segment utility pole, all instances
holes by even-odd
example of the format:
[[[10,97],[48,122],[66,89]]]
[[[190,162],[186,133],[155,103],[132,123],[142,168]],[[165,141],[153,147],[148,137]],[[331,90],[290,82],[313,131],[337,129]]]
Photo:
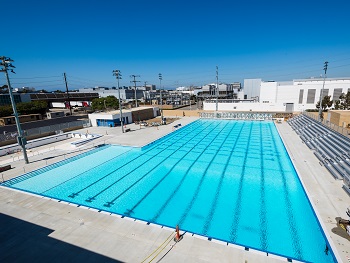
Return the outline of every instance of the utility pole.
[[[136,78],[136,77],[140,77],[140,75],[131,75],[130,77],[134,79],[130,82],[133,82],[134,83],[135,93],[135,104],[136,108],[138,107],[137,102],[137,98],[136,83],[141,81],[137,81]]]
[[[25,162],[27,164],[29,163],[25,146],[27,143],[25,137],[23,136],[23,132],[21,128],[17,110],[15,102],[13,96],[12,90],[8,73],[8,70],[15,74],[14,70],[12,69],[16,67],[12,65],[13,60],[8,57],[1,56],[0,59],[0,63],[1,69],[0,67],[0,72],[4,72],[6,77],[9,93],[14,115],[18,133],[17,140],[19,146],[21,146]]]
[[[112,71],[114,76],[116,76],[117,82],[118,84],[117,88],[118,88],[119,105],[120,113],[120,121],[122,129],[122,133],[124,133],[124,126],[123,126],[124,124],[122,114],[122,103],[120,95],[119,82],[120,79],[122,79],[122,76],[120,70],[114,70]]]
[[[147,88],[146,87],[147,81],[144,81],[145,93],[144,92],[145,96],[144,106],[145,104],[148,99],[149,92],[147,92]]]
[[[161,87],[162,75],[160,72],[158,75],[160,83],[160,104],[162,108],[162,91]],[[159,109],[161,110],[161,124],[163,124],[163,109]]]
[[[218,66],[216,66],[216,83],[217,81],[216,85],[217,83],[216,92],[216,113],[218,110],[218,99],[219,91],[218,76]]]
[[[328,61],[324,62],[324,70],[325,74],[324,75],[323,84],[320,94],[320,98],[319,103],[320,101],[319,110],[319,119],[317,119],[321,122],[323,121],[322,106],[323,94],[325,83],[326,75],[328,66],[328,62],[326,62]]]
[[[68,89],[68,86],[66,77],[66,73],[62,73],[64,74],[64,78],[66,89],[67,96],[68,102],[70,113],[71,116],[72,114],[72,112],[70,100]]]

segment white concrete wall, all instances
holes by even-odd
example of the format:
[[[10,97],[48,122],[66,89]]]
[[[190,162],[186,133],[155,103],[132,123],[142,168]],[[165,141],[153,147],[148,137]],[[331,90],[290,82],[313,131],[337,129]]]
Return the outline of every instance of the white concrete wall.
[[[239,103],[218,103],[218,110],[221,111],[256,111],[260,112],[265,111],[276,111],[281,112],[285,111],[286,106],[282,103],[260,103],[256,102],[256,103],[241,102]],[[215,111],[216,107],[216,103],[210,103],[204,102],[203,105],[203,109],[206,110],[211,111]]]
[[[276,103],[292,103],[296,106],[298,103],[299,95],[299,91],[296,87],[291,84],[287,85],[277,85],[276,90]]]
[[[303,100],[302,104],[306,106],[306,107],[310,107],[311,105],[315,108],[316,103],[319,101],[320,95],[322,89],[323,83],[323,79],[315,79],[313,80],[311,79],[307,81],[300,80],[295,80],[294,82],[294,86],[296,86],[300,89],[304,89],[304,93]],[[324,89],[328,89],[329,90],[328,94],[324,94],[327,95],[331,95],[331,100],[333,100],[333,97],[334,89],[342,89],[342,92],[346,94],[350,88],[350,79],[326,79]],[[309,89],[316,89],[316,94],[314,103],[307,104],[307,90]],[[298,90],[298,94],[299,96],[299,92]]]
[[[316,109],[316,104],[319,100],[323,84],[323,78],[312,79],[304,79],[280,82],[270,81],[263,82],[261,79],[245,79],[244,84],[243,91],[238,93],[238,99],[244,99],[245,94],[248,100],[255,98],[259,100],[264,110],[273,109],[277,111],[285,111],[287,103],[293,104],[293,111],[300,112],[309,109]],[[328,95],[331,95],[331,100],[333,100],[334,89],[342,89],[342,93],[347,93],[350,88],[350,78],[328,78],[325,82],[324,90],[329,90]],[[249,105],[236,105],[233,103],[224,106],[219,103],[219,109],[224,110],[246,110],[252,108],[252,112],[257,105],[247,106]],[[311,103],[307,103],[308,91],[311,89],[316,89],[315,98]],[[215,105],[208,104],[204,105],[204,109],[215,110]],[[300,104],[299,101],[300,89],[304,90],[302,101]],[[202,90],[209,90],[209,85],[202,86]],[[222,86],[224,85],[220,85],[220,91]],[[214,82],[212,85],[216,85]]]
[[[277,86],[277,82],[262,82],[261,85],[260,89],[259,102],[263,103],[264,102],[271,103],[275,103],[276,102]]]
[[[256,96],[260,96],[260,91],[261,79],[244,79],[244,83],[243,87],[244,95],[247,95],[247,99],[255,98]],[[245,97],[241,98],[244,99],[244,98]]]
[[[237,93],[237,98],[243,100],[244,98],[244,91],[242,90]]]

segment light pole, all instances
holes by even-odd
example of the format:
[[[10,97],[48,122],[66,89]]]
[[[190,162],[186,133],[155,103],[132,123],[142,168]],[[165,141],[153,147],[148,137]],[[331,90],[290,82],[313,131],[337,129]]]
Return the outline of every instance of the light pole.
[[[162,108],[162,91],[161,87],[162,75],[160,72],[158,75],[159,76],[160,86],[160,104]],[[163,110],[161,107],[160,111],[161,109],[161,124],[163,124]]]
[[[68,102],[70,113],[71,117],[72,115],[72,109],[70,99],[68,88],[68,85],[66,77],[66,73],[62,73],[64,74],[64,78],[66,89],[67,96]]]
[[[122,129],[122,133],[124,133],[123,119],[122,114],[122,103],[120,95],[119,83],[119,79],[121,79],[121,75],[122,77],[120,70],[113,70],[113,75],[116,76],[118,87],[117,85],[118,91],[119,106],[120,112],[120,121]]]
[[[130,82],[133,82],[134,83],[135,95],[135,105],[136,109],[138,107],[137,102],[137,96],[136,83],[141,81],[137,81],[136,78],[136,77],[140,77],[140,75],[131,75],[130,77],[134,79]]]
[[[328,62],[326,62],[328,61],[324,62],[324,70],[325,74],[324,75],[323,84],[320,94],[320,98],[319,103],[320,101],[319,110],[319,121],[321,122],[323,121],[322,106],[322,97],[324,89],[326,76],[328,66]]]
[[[144,105],[146,105],[146,101],[148,101],[148,97],[149,93],[147,90],[146,83],[147,85],[147,81],[144,81],[145,92]]]
[[[25,137],[23,136],[23,132],[21,128],[19,119],[18,114],[14,100],[9,78],[8,74],[8,70],[9,70],[13,73],[15,73],[12,68],[16,68],[10,63],[14,61],[10,59],[10,58],[2,56],[1,58],[0,56],[0,67],[1,65],[0,72],[5,72],[9,93],[11,102],[16,123],[18,133],[17,140],[17,141],[19,145],[22,149],[25,162],[27,164],[29,163],[27,155],[25,146],[27,143]],[[11,69],[8,68],[10,67]]]
[[[216,90],[216,113],[218,110],[218,99],[219,91],[218,76],[218,66],[216,66],[216,81],[217,81],[216,85],[217,83],[216,87],[217,85]]]

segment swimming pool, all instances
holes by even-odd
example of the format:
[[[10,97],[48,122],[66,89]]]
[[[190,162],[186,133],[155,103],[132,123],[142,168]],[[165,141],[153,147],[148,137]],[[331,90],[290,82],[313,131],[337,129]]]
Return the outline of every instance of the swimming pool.
[[[198,120],[142,148],[125,147],[113,145],[107,145],[86,153],[21,176],[6,182],[2,185],[86,206],[143,220],[147,222],[173,227],[179,225],[181,230],[224,241],[284,256],[288,258],[314,262],[336,262],[334,256],[330,248],[327,256],[323,251],[328,243],[273,122],[256,121]]]

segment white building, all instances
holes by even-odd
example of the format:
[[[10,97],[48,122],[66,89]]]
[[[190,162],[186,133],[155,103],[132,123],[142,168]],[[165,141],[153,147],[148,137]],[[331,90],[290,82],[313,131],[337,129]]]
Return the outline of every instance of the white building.
[[[226,98],[224,99],[233,98],[237,98],[237,95],[241,89],[241,85],[238,81],[234,83],[228,84],[222,83],[218,84],[218,94],[219,98]],[[216,98],[217,86],[217,84],[213,83],[202,86],[201,90],[198,95],[200,98],[205,99]]]
[[[80,94],[81,93],[98,93],[100,98],[103,98],[109,96],[115,96],[116,98],[120,98],[119,97],[118,89],[114,87],[110,88],[102,87],[96,87],[94,88],[83,88],[79,89]],[[121,100],[126,101],[131,101],[135,99],[135,90],[131,88],[120,87],[120,96]],[[145,87],[137,87],[136,91],[136,95],[138,100],[145,98]]]
[[[26,92],[24,91],[29,92],[35,92],[35,88],[25,87],[21,87],[23,88],[13,88],[13,92]]]
[[[103,126],[110,127],[120,126],[120,112],[116,110],[115,111],[105,112],[96,112],[88,115],[90,122],[93,127]],[[130,110],[123,110],[122,113],[123,118],[123,122],[124,124],[128,124],[132,122],[132,115]]]
[[[229,101],[219,100],[218,109],[223,111],[227,110],[240,111],[264,111],[299,112],[308,109],[316,109],[316,103],[320,100],[320,96],[323,85],[323,78],[313,78],[311,79],[305,79],[295,80],[288,82],[262,81],[259,79],[248,79],[244,80],[244,86],[243,91],[245,100],[237,100]],[[330,95],[332,100],[338,100],[341,94],[350,91],[350,78],[329,78],[325,80],[324,89],[322,97]],[[215,103],[211,102],[204,102],[203,107],[204,110],[215,110]],[[251,102],[252,99],[256,102]]]
[[[140,107],[127,110],[122,110],[123,124],[129,124],[138,121],[146,120],[158,116],[160,112],[158,107]],[[120,126],[120,110],[112,110],[114,111],[100,112],[95,112],[91,114],[88,114],[89,119],[92,126],[95,127],[100,126],[111,127]]]
[[[189,94],[190,96],[194,95],[197,96],[198,94],[198,93],[202,92],[202,87],[192,86],[188,87],[182,86],[176,88],[176,92],[184,94]]]

